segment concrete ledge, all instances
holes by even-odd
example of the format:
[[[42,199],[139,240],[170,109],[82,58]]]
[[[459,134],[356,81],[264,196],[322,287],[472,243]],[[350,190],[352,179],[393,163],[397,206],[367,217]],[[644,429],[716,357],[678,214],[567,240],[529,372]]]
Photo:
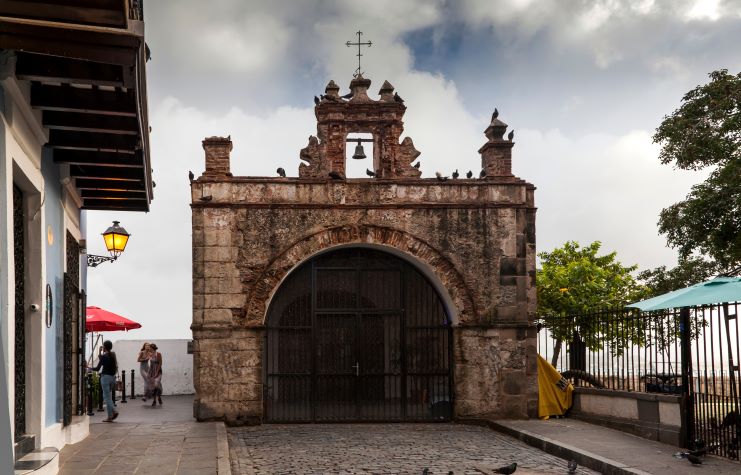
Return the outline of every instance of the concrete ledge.
[[[525,430],[512,428],[494,421],[487,421],[487,425],[492,429],[516,438],[529,445],[561,458],[568,460],[574,460],[578,464],[608,475],[621,475],[628,474],[651,475],[647,472],[629,467],[619,462],[609,459],[579,448]]]
[[[679,447],[681,443],[682,424],[681,397],[674,395],[588,388],[577,388],[574,393],[574,403],[569,415],[577,419],[626,432],[648,439],[670,444]]]
[[[610,397],[618,397],[635,399],[640,400],[655,401],[677,403],[681,400],[681,396],[677,395],[654,393],[650,393],[634,391],[629,391],[583,387],[578,387],[574,389],[574,394],[589,394]]]

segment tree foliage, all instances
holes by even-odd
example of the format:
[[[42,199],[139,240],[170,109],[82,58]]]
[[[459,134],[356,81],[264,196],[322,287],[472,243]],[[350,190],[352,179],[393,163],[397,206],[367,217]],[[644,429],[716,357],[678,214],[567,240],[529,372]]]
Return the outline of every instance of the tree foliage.
[[[564,316],[587,312],[602,308],[619,306],[643,298],[647,293],[647,289],[634,278],[631,273],[636,270],[638,266],[623,266],[616,258],[615,252],[603,255],[598,255],[602,243],[596,241],[582,248],[576,241],[568,241],[561,247],[549,252],[542,252],[538,254],[541,260],[541,267],[537,275],[537,287],[538,315],[545,318]]]
[[[650,292],[649,297],[657,296],[666,293],[693,285],[705,281],[718,273],[718,266],[717,264],[698,257],[691,257],[684,259],[680,259],[677,266],[671,269],[667,270],[666,266],[661,266],[654,269],[641,271],[637,276],[639,280],[643,282]]]
[[[741,266],[741,73],[733,75],[724,69],[710,73],[710,83],[696,87],[684,95],[681,106],[670,115],[665,117],[653,136],[654,142],[661,145],[660,159],[663,164],[672,164],[681,169],[697,170],[713,166],[709,177],[703,182],[692,187],[686,199],[662,210],[659,221],[659,231],[666,235],[668,244],[678,250],[681,259],[686,259],[693,255],[707,255],[723,268],[729,269]]]

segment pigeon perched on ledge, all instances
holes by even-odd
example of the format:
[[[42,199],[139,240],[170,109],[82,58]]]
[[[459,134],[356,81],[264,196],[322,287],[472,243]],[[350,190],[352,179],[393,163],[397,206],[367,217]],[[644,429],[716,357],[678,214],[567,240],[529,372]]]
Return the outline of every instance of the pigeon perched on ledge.
[[[281,177],[286,177],[286,173],[284,169],[281,167],[279,167],[276,171],[277,174]]]

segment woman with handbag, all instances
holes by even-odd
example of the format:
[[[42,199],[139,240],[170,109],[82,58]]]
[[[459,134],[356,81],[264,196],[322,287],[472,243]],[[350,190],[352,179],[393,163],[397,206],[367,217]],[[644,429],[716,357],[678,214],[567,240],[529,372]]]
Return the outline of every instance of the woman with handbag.
[[[142,347],[138,355],[137,362],[141,363],[140,364],[140,374],[143,380],[144,395],[141,400],[146,401],[149,394],[149,384],[148,380],[149,376],[149,360],[151,356],[152,351],[150,347],[150,344],[145,342]]]
[[[157,350],[157,345],[151,342],[150,346],[151,350],[149,362],[148,384],[149,392],[152,396],[153,400],[152,406],[156,406],[157,402],[162,406],[162,401],[161,397],[162,393],[162,387],[161,383],[162,373],[162,355]]]

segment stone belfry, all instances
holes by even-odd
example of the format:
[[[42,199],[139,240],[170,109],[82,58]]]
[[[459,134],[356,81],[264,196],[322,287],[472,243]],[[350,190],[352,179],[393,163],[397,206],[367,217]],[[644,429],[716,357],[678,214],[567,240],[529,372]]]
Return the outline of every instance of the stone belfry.
[[[330,171],[345,177],[346,147],[348,133],[371,133],[373,137],[373,166],[378,178],[418,178],[422,172],[412,167],[412,163],[419,154],[409,136],[400,142],[400,137],[403,131],[403,118],[406,108],[398,94],[394,94],[394,87],[385,80],[379,91],[379,99],[373,99],[367,95],[372,81],[359,75],[350,82],[351,94],[340,98],[339,87],[333,80],[326,85],[325,93],[314,107],[317,120],[317,136],[310,136],[308,146],[301,151],[300,158],[304,161],[299,168],[299,177],[304,178],[314,178],[327,177]]]

